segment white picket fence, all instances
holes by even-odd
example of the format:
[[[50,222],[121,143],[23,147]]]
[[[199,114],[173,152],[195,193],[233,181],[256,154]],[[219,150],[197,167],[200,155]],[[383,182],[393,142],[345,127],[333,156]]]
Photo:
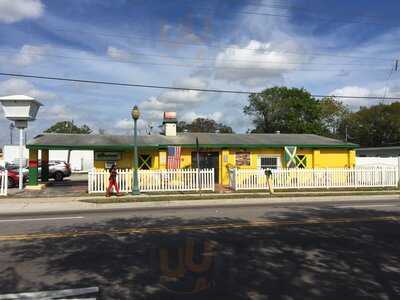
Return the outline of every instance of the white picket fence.
[[[7,170],[3,170],[5,171],[0,171],[0,196],[7,196],[8,190],[8,174]]]
[[[398,169],[393,167],[374,167],[370,168],[356,168],[346,169],[342,168],[322,169],[282,169],[272,170],[272,185],[274,189],[318,189],[341,188],[385,187],[397,187],[399,179]],[[245,169],[241,170],[235,169],[230,169],[230,187],[234,190],[251,190],[266,189],[268,186],[265,171],[261,169]]]
[[[214,191],[215,186],[214,181],[214,169],[201,169],[198,173],[197,169],[172,169],[170,170],[139,170],[138,174],[139,184],[139,188],[141,192],[152,192],[175,191],[194,191],[203,190]],[[109,171],[94,169],[88,172],[88,193],[105,193],[108,186]],[[117,182],[121,192],[127,193],[132,191],[132,178],[133,174],[131,169],[125,169],[123,170],[117,170]]]

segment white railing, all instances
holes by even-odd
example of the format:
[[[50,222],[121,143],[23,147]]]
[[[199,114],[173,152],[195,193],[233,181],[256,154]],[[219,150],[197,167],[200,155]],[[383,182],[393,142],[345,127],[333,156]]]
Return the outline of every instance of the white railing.
[[[214,191],[215,186],[214,181],[214,169],[201,169],[198,173],[198,169],[178,169],[174,170],[139,170],[138,176],[139,182],[139,188],[141,192],[185,191],[190,191],[205,190]],[[105,170],[94,169],[88,172],[88,193],[105,193],[108,186],[109,171]],[[117,181],[120,191],[124,193],[131,192],[132,190],[132,169],[117,170]]]
[[[340,188],[384,187],[397,187],[399,178],[398,169],[391,167],[374,167],[370,168],[358,168],[346,169],[342,168],[322,169],[282,169],[272,170],[272,187],[275,189],[317,189]],[[249,190],[266,189],[268,186],[265,171],[261,169],[243,169],[245,170],[231,169],[230,174],[231,181],[230,185],[233,190]]]
[[[3,171],[0,171],[0,196],[7,196],[8,190],[8,174],[7,170]]]

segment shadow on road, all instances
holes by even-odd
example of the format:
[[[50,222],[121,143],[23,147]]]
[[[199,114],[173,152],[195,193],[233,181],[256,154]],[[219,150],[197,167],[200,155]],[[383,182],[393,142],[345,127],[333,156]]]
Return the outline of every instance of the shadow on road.
[[[1,292],[32,291],[92,286],[98,286],[101,290],[101,299],[314,299],[400,299],[400,227],[397,221],[372,221],[365,222],[329,224],[286,225],[223,229],[212,229],[124,235],[107,234],[20,242],[2,242],[1,247],[0,288]],[[163,219],[145,218],[115,219],[106,223],[69,228],[65,226],[64,231],[81,230],[117,229],[136,227],[163,227],[199,224],[222,223],[247,223],[242,219],[212,218],[189,220],[172,217]],[[266,214],[264,219],[289,220],[355,218],[400,216],[399,213],[351,209],[336,210],[327,208],[317,209],[295,208],[283,214]]]

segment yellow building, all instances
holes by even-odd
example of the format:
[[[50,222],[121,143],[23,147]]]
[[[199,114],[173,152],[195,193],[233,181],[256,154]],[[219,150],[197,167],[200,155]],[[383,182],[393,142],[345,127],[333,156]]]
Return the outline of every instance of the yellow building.
[[[181,168],[197,168],[197,149],[196,138],[198,142],[200,168],[215,168],[215,182],[224,185],[229,185],[229,168],[236,167],[240,169],[275,168],[295,167],[304,168],[352,168],[355,164],[355,151],[357,145],[333,139],[311,134],[231,134],[209,133],[176,133],[176,120],[168,120],[163,122],[165,134],[138,136],[139,160],[139,169],[167,169],[168,147],[180,147],[181,153],[179,161]],[[35,166],[35,162],[38,158],[38,151],[42,150],[42,158],[50,149],[89,150],[94,150],[94,164],[96,168],[102,169],[110,167],[114,163],[121,169],[131,169],[133,164],[133,136],[105,135],[53,134],[43,134],[36,137],[27,147],[30,151],[30,165]],[[32,178],[31,184],[37,184],[37,179]]]

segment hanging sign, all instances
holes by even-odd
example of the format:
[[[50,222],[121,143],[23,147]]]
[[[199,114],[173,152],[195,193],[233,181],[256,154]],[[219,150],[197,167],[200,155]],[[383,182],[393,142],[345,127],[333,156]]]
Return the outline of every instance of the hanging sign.
[[[236,162],[236,166],[250,166],[251,164],[251,157],[250,152],[236,152],[235,155]]]
[[[121,159],[121,153],[119,152],[95,152],[94,156],[95,158],[95,160],[104,161],[116,161]]]

